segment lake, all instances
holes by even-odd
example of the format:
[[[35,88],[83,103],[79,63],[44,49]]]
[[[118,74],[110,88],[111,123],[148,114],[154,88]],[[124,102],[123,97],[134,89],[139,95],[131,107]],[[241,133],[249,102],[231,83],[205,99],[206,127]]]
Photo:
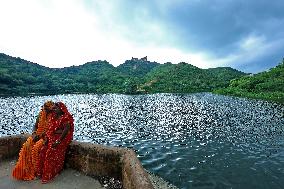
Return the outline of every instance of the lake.
[[[0,98],[0,136],[12,135],[31,131],[40,108],[46,100],[61,101],[65,103],[75,119],[75,140],[131,148],[135,150],[144,167],[180,188],[232,188],[236,189],[251,188],[263,189],[268,188],[279,189],[284,187],[284,105],[255,100],[250,100],[233,97],[229,97],[207,93],[199,93],[197,94],[164,94],[142,95],[119,95],[115,94],[95,95],[67,95]]]

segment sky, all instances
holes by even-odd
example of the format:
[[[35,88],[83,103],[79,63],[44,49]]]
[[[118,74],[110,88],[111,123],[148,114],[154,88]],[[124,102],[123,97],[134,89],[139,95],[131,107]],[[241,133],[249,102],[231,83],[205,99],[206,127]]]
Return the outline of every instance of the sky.
[[[279,64],[284,56],[284,0],[269,1],[265,0],[137,0],[22,0],[0,0],[0,52],[12,56],[19,57],[49,67],[57,68],[83,64],[87,62],[98,60],[106,60],[116,66],[133,57],[139,58],[147,56],[149,60],[161,63],[170,62],[175,63],[186,62],[201,68],[207,68],[229,66],[245,72],[255,73],[266,70]]]

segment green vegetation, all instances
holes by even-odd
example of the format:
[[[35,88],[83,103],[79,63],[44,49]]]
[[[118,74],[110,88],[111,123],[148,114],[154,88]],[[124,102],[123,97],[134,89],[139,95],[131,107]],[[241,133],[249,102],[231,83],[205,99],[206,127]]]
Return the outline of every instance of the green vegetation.
[[[137,60],[134,59],[130,60],[126,60],[125,63],[122,64],[117,67],[117,70],[122,73],[126,76],[133,77],[143,77],[154,68],[158,66],[159,66],[159,64],[155,62],[151,62],[146,60],[145,61],[141,60]]]
[[[252,98],[262,99],[284,103],[284,58],[281,64],[267,71],[252,75],[248,75],[238,79],[233,79],[230,83],[229,87],[222,89],[215,90],[215,93],[229,95]]]
[[[125,63],[115,67],[106,61],[93,61],[80,66],[73,66],[66,68],[58,68],[54,69],[45,67],[19,58],[15,58],[4,54],[0,54],[0,95],[2,96],[39,94],[40,95],[62,94],[75,93],[112,93],[133,94],[156,93],[182,93],[205,92],[212,92],[220,94],[262,99],[284,103],[284,61],[274,68],[264,72],[252,75],[249,75],[229,67],[225,67],[205,69],[201,69],[192,65],[183,62],[178,64],[167,63],[163,64],[147,61],[147,58],[126,60]]]
[[[139,86],[139,90],[148,92],[153,93],[165,92],[168,93],[186,93],[211,91],[218,88],[223,88],[229,85],[231,79],[239,78],[245,75],[244,73],[231,68],[223,67],[224,68],[201,69],[192,65],[183,62],[178,64],[167,63],[156,67],[149,72],[145,77],[144,83]]]
[[[66,68],[54,69],[45,67],[19,58],[15,58],[4,54],[0,54],[0,95],[27,95],[31,94],[44,95],[58,94],[79,93],[116,93],[131,94],[156,93],[160,92],[169,93],[188,93],[206,91],[210,92],[219,88],[227,87],[232,79],[239,78],[247,74],[231,68],[224,68],[202,69],[186,63],[173,64],[169,63],[163,64],[147,61],[147,57],[140,59],[134,59],[128,60],[123,64],[117,67],[113,66],[106,61],[98,61],[90,62],[80,66],[74,66]]]

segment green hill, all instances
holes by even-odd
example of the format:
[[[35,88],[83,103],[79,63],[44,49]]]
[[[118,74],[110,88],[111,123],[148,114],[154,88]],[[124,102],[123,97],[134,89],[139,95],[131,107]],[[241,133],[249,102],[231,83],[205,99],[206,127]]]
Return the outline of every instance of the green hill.
[[[8,95],[25,94],[30,91],[39,93],[43,93],[48,90],[48,87],[50,80],[44,79],[50,76],[51,70],[50,68],[44,67],[34,63],[18,58],[11,57],[4,54],[0,54],[0,90],[1,95]]]
[[[57,69],[65,76],[65,80],[70,82],[64,82],[66,85],[65,86],[70,93],[76,92],[83,93],[90,93],[94,92],[101,93],[123,93],[124,91],[123,85],[126,79],[115,67],[106,61],[93,61],[80,66],[74,66],[61,69]]]
[[[124,74],[124,75],[132,77],[143,77],[154,68],[159,65],[158,63],[154,62],[147,61],[147,57],[145,57],[141,59],[137,59],[133,58],[130,60],[126,60],[125,63],[122,64],[117,67],[117,70]]]
[[[125,78],[120,75],[112,65],[105,61],[98,61],[87,63],[81,66],[74,66],[66,68],[56,69],[48,68],[19,58],[15,58],[4,54],[0,54],[0,95],[16,95],[39,94],[49,95],[50,94],[78,93],[101,92],[99,93],[116,92],[118,93],[123,92],[122,88]]]
[[[64,68],[48,68],[19,58],[15,58],[4,54],[0,54],[0,95],[18,95],[41,94],[46,95],[55,94],[78,93],[119,93],[130,94],[153,93],[161,92],[166,93],[188,93],[204,91],[212,91],[219,88],[223,88],[228,86],[231,79],[240,78],[244,73],[231,68],[222,68],[202,69],[186,63],[173,64],[169,63],[163,64],[148,61],[147,57],[140,59],[133,58],[130,60],[126,60],[124,64],[115,67],[106,61],[97,61],[89,62],[83,65]]]
[[[231,68],[221,68],[205,69],[201,69],[185,62],[177,64],[168,63],[160,65],[156,67],[145,76],[145,83],[139,86],[139,90],[154,93],[160,92],[179,93],[185,93],[198,92],[211,91],[218,88],[223,88],[229,85],[231,79],[239,78],[246,74]]]
[[[284,58],[281,64],[267,71],[252,75],[250,75],[237,79],[231,80],[229,87],[221,89],[214,91],[219,94],[232,95],[236,96],[254,98],[258,99],[262,99],[284,103]]]

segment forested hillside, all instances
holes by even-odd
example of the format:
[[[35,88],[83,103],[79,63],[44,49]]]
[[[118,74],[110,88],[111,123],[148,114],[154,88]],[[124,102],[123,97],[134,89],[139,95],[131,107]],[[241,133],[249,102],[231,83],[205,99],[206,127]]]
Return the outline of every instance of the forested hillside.
[[[144,90],[150,92],[174,92],[181,93],[211,91],[214,89],[221,88],[228,86],[231,79],[239,78],[245,74],[239,71],[228,67],[208,69],[201,69],[192,65],[183,62],[178,64],[167,63],[156,67],[145,76],[144,84],[140,85],[140,90]]]
[[[214,91],[219,94],[232,95],[236,96],[253,98],[270,100],[279,102],[284,103],[284,58],[281,64],[267,71],[252,75],[248,75],[239,79],[235,79],[231,81],[229,87],[222,89]]]
[[[133,94],[165,92],[166,93],[188,93],[204,91],[212,91],[219,88],[223,88],[228,86],[231,79],[239,78],[246,74],[231,68],[220,68],[202,69],[186,63],[173,64],[169,63],[163,64],[148,61],[146,56],[141,59],[133,58],[116,67],[106,61],[95,61],[86,63],[80,66],[73,66],[66,68],[48,68],[19,58],[15,58],[4,54],[0,54],[0,95],[19,95],[40,94],[44,95],[74,93],[114,93]]]

